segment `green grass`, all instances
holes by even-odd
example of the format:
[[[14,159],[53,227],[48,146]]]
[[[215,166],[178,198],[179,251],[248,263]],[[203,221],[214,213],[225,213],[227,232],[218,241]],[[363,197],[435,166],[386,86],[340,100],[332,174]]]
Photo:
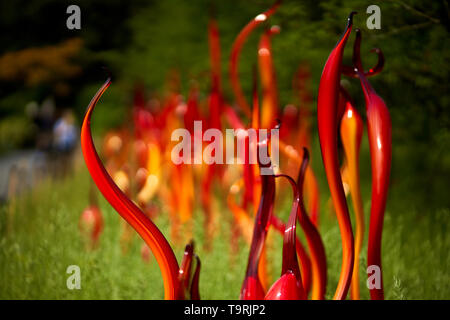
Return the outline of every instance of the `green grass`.
[[[119,245],[120,226],[118,214],[101,197],[100,206],[106,223],[99,247],[96,251],[86,251],[80,238],[78,223],[80,214],[87,204],[90,177],[83,165],[73,176],[61,181],[47,180],[28,194],[0,208],[0,299],[163,299],[163,287],[159,269],[153,257],[148,265],[142,261],[140,254],[142,240],[136,235],[128,254],[123,254]],[[383,238],[383,267],[386,299],[450,299],[450,237],[448,231],[450,212],[448,208],[424,210],[413,209],[416,195],[407,194],[400,186],[393,185],[386,214]],[[194,228],[194,238],[202,264],[200,291],[202,299],[237,299],[246,268],[248,247],[242,240],[237,256],[231,258],[229,243],[230,212],[224,206],[221,212],[219,231],[213,242],[213,249],[210,253],[203,250],[203,216],[200,210],[195,211]],[[322,193],[321,233],[325,244],[328,262],[328,277],[327,298],[332,298],[339,276],[341,261],[341,243],[336,219],[326,209],[328,191],[320,166],[320,155],[316,147],[313,151]],[[280,274],[282,237],[272,231],[271,242],[269,252],[269,266],[274,280]],[[81,269],[81,290],[68,290],[66,286],[68,265],[78,265]],[[285,219],[289,212],[291,191],[278,194],[277,203],[278,214]],[[370,208],[370,192],[369,175],[362,175],[366,222]],[[163,214],[155,221],[165,234],[169,235],[169,221]],[[360,270],[362,299],[369,299],[364,270]],[[183,252],[183,245],[175,246],[175,252],[179,261]],[[366,245],[361,254],[361,265],[366,266]],[[365,163],[368,158],[363,156],[361,162]],[[367,167],[363,165],[362,169],[367,171]]]

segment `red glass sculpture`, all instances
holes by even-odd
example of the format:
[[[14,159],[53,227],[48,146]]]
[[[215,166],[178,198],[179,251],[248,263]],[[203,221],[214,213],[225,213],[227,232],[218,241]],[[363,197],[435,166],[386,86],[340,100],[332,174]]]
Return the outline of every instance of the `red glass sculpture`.
[[[361,33],[357,28],[353,57],[353,67],[359,78],[365,96],[368,134],[371,158],[372,176],[372,192],[369,231],[367,266],[378,266],[382,271],[381,260],[381,244],[383,223],[388,191],[391,163],[392,150],[391,123],[389,112],[384,101],[375,91],[369,82],[363,69],[360,55]],[[384,299],[384,292],[383,287],[382,274],[380,274],[381,278],[381,288],[370,288],[370,292],[371,298],[377,300]],[[382,56],[381,50],[375,49],[379,56]]]
[[[334,206],[337,215],[342,241],[343,253],[341,273],[335,294],[333,299],[345,299],[350,285],[353,268],[354,256],[354,242],[351,224],[340,172],[337,146],[338,118],[338,105],[340,82],[342,59],[344,48],[352,28],[352,17],[356,13],[352,12],[349,17],[347,26],[341,38],[329,56],[324,68],[319,85],[318,102],[318,127],[322,156]]]

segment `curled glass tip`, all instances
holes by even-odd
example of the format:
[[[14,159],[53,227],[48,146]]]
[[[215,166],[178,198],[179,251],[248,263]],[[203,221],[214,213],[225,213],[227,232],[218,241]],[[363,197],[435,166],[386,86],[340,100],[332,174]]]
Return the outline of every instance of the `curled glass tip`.
[[[363,68],[360,52],[360,49],[362,37],[361,30],[356,28],[356,38],[354,44],[352,60],[352,66],[348,66],[342,65],[342,73],[347,76],[355,78],[359,77],[358,76],[358,72],[364,74],[364,76],[369,77],[373,76],[379,73],[383,70],[385,61],[383,51],[379,48],[374,48],[369,51],[377,54],[378,58],[376,65],[365,72]]]

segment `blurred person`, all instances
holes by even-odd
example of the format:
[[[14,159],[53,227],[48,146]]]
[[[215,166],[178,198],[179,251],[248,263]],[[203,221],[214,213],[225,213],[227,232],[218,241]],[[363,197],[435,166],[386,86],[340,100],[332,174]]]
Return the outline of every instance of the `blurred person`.
[[[60,118],[56,120],[56,121],[53,127],[53,149],[55,153],[55,158],[58,170],[56,171],[57,175],[65,176],[70,172],[72,164],[72,156],[75,149],[78,135],[77,129],[75,125],[75,119],[72,110],[65,110]]]
[[[40,108],[38,108],[37,104],[32,102],[26,106],[25,112],[32,117],[35,124],[37,128],[36,141],[36,148],[41,151],[48,152],[52,149],[52,132],[54,120],[54,108],[55,110],[54,102],[52,98],[46,98],[43,102]]]

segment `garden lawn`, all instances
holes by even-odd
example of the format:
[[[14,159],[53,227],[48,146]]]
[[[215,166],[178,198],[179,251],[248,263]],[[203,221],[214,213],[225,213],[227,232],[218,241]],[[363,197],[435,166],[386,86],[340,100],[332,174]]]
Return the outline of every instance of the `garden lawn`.
[[[63,180],[47,180],[28,194],[0,207],[0,299],[163,299],[163,286],[159,269],[153,256],[147,264],[141,258],[140,251],[143,241],[136,235],[127,254],[122,253],[119,241],[121,230],[120,217],[100,195],[99,200],[105,223],[98,250],[87,251],[79,236],[78,221],[81,213],[87,205],[90,176],[82,163],[74,174]],[[386,214],[383,236],[383,268],[386,299],[450,299],[450,240],[449,231],[450,213],[449,208],[415,209],[415,199],[418,195],[410,194],[394,182],[392,186]],[[203,250],[203,213],[198,208],[194,213],[194,237],[197,252],[202,262],[200,281],[201,299],[237,299],[245,273],[249,248],[241,239],[239,252],[234,256],[230,255],[230,228],[231,214],[226,206],[221,206],[218,228],[211,253]],[[327,298],[332,299],[339,275],[341,262],[341,244],[337,221],[327,205],[329,194],[321,165],[320,152],[316,147],[313,151],[314,166],[318,173],[321,190],[321,207],[320,230],[326,249],[328,268]],[[279,276],[281,269],[281,254],[282,238],[276,233],[270,230],[268,249],[269,268],[273,281]],[[362,165],[362,179],[365,216],[368,223],[370,205],[370,171],[368,165]],[[277,194],[277,214],[286,220],[290,210],[291,192],[286,188]],[[65,272],[69,265],[78,265],[81,270],[81,290],[69,290],[65,283],[70,275]],[[155,221],[165,235],[169,235],[169,220],[163,211]],[[362,299],[369,299],[365,271],[360,269]],[[360,259],[362,267],[366,265],[367,233],[366,227],[365,242]],[[181,262],[184,244],[174,245],[177,258]],[[365,142],[362,161],[368,163],[367,146]]]

